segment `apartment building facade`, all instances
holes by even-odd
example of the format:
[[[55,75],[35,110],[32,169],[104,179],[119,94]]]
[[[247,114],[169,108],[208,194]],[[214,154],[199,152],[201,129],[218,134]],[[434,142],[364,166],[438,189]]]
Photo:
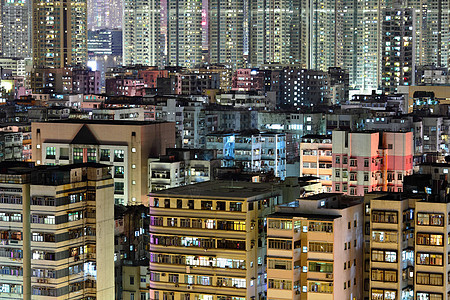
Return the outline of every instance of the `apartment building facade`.
[[[362,299],[363,229],[363,206],[361,197],[350,197],[339,194],[325,193],[299,199],[288,204],[278,206],[275,213],[268,216],[267,221],[267,258],[268,262],[267,269],[268,284],[267,289],[267,299],[273,300],[286,299]]]
[[[87,162],[99,162],[113,166],[114,182],[114,195],[115,203],[127,205],[147,204],[148,182],[148,157],[158,157],[166,148],[175,146],[175,127],[173,123],[159,123],[132,121],[71,121],[56,123],[32,123],[32,130],[33,138],[32,142],[33,160],[37,165],[56,164],[65,164]]]
[[[196,153],[196,151],[183,150],[177,151],[177,149],[168,149],[168,156],[160,156],[160,158],[149,158],[149,164],[148,168],[149,172],[148,177],[148,182],[149,192],[162,190],[164,189],[207,181],[214,179],[216,169],[220,166],[220,161],[212,157],[206,157],[209,155],[201,155],[194,154],[191,158],[188,154]],[[204,151],[208,153],[213,151]]]
[[[254,171],[273,172],[275,176],[285,179],[286,173],[286,135],[283,133],[261,132],[257,131],[249,132],[244,131],[240,133],[214,133],[207,135],[206,149],[218,149],[217,158],[222,160],[222,167],[229,167],[238,166],[247,171]]]
[[[313,176],[318,177],[318,181],[322,182],[323,192],[332,192],[332,149],[331,136],[319,135],[307,135],[302,138],[300,145],[300,176]]]
[[[449,203],[436,195],[413,194],[409,195],[394,193],[378,193],[365,197],[366,233],[366,239],[369,243],[370,251],[366,260],[366,279],[369,299],[390,299],[421,300],[426,299],[441,300],[448,298],[450,288],[447,277],[449,272],[448,259],[449,244],[447,240],[449,233],[448,217]]]
[[[110,200],[113,196],[113,183],[108,166],[97,164],[82,164],[57,167],[33,167],[31,163],[3,162],[0,166],[0,187],[2,191],[1,199],[2,207],[0,214],[0,231],[2,242],[0,248],[0,265],[2,284],[0,299],[114,299],[114,246],[114,205]]]
[[[350,195],[363,195],[368,192],[375,191],[379,191],[402,192],[404,176],[412,174],[413,146],[413,136],[412,132],[354,132],[338,131],[336,130],[332,132],[332,161],[333,171],[332,178],[333,192],[341,192]]]
[[[242,182],[215,181],[207,182],[150,193],[150,299],[170,299],[177,300],[184,299],[227,300],[261,299],[265,294],[265,232],[264,217],[273,211],[273,207],[283,202],[281,191],[269,184]]]

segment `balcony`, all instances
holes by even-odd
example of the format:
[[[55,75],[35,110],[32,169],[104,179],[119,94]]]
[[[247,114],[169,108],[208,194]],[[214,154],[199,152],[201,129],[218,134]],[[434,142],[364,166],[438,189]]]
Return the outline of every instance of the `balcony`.
[[[319,272],[308,271],[308,280],[317,280],[322,281],[333,280],[333,273],[329,273]]]

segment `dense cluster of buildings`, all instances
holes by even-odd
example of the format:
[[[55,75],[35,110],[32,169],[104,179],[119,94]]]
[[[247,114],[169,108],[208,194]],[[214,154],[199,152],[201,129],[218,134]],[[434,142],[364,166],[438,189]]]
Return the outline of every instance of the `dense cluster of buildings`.
[[[240,299],[301,299],[310,297],[372,299],[445,299],[444,227],[448,213],[448,117],[441,113],[447,110],[444,100],[425,101],[420,95],[431,96],[430,92],[420,91],[413,95],[412,114],[402,110],[410,104],[401,96],[359,95],[345,105],[301,112],[238,107],[210,102],[208,95],[174,95],[146,97],[124,97],[100,95],[69,95],[61,99],[19,100],[0,106],[4,122],[13,123],[2,130],[0,172],[4,177],[2,195],[5,206],[2,219],[4,241],[0,248],[5,254],[1,267],[5,281],[0,297],[21,299],[28,295],[75,299],[80,295],[102,297],[103,292],[121,299]],[[101,233],[102,245],[110,245],[107,252],[98,246],[94,229]],[[390,106],[369,106],[370,101],[381,103],[380,99],[392,101]]]
[[[314,0],[263,1],[259,0],[225,3],[215,0],[204,1],[176,0],[125,1],[111,0],[82,0],[64,4],[42,1],[8,1],[1,7],[2,41],[0,53],[4,57],[33,58],[33,66],[37,68],[60,68],[89,65],[104,74],[109,67],[140,65],[161,67],[166,66],[196,68],[205,65],[223,65],[234,71],[240,68],[259,68],[270,64],[296,65],[300,68],[325,72],[330,68],[338,67],[348,70],[349,84],[352,89],[363,91],[382,88],[385,93],[395,91],[397,86],[413,85],[415,70],[425,66],[448,67],[449,49],[447,43],[450,33],[449,27],[448,4],[445,0],[431,1],[386,1],[381,4],[374,0],[367,1],[363,4],[347,0],[324,3]]]
[[[450,142],[450,77],[449,73],[450,5],[446,0],[381,1],[255,0],[71,0],[9,0],[0,2],[0,299],[239,300],[441,300],[450,299],[450,200],[449,196]]]

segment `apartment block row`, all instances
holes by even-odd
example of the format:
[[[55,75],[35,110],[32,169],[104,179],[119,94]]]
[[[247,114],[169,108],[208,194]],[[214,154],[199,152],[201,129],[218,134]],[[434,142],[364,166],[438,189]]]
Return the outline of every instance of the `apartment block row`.
[[[338,194],[322,194],[292,201],[284,204],[288,199],[285,187],[264,183],[219,181],[202,183],[150,193],[150,298],[156,299],[310,299],[316,297],[327,299],[350,299],[350,295],[362,300],[363,226],[363,205],[361,197],[351,197]]]
[[[448,298],[450,290],[446,276],[449,272],[448,267],[449,205],[447,194],[421,191],[395,192],[372,191],[363,196],[351,196],[340,193],[322,193],[301,198],[298,190],[289,196],[281,186],[276,184],[216,181],[150,193],[150,273],[150,298],[155,299],[276,299],[338,299],[443,300]],[[436,182],[443,181],[433,175],[435,170],[448,172],[450,165],[424,165],[417,185],[429,186],[434,191]],[[416,178],[408,175],[408,185]]]

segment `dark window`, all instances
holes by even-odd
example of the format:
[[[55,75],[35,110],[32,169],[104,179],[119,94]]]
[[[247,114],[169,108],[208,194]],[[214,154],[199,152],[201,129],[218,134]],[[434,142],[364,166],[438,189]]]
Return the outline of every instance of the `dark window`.
[[[216,210],[225,211],[226,207],[226,202],[222,201],[217,201],[216,204]]]
[[[165,208],[170,208],[170,199],[166,199],[164,200]]]
[[[190,209],[194,209],[194,200],[188,200],[188,208]]]
[[[242,203],[240,202],[230,202],[230,211],[242,211]]]
[[[212,208],[212,201],[201,201],[201,209],[204,210],[211,210]]]
[[[181,199],[177,199],[177,209],[182,209],[182,200]]]

